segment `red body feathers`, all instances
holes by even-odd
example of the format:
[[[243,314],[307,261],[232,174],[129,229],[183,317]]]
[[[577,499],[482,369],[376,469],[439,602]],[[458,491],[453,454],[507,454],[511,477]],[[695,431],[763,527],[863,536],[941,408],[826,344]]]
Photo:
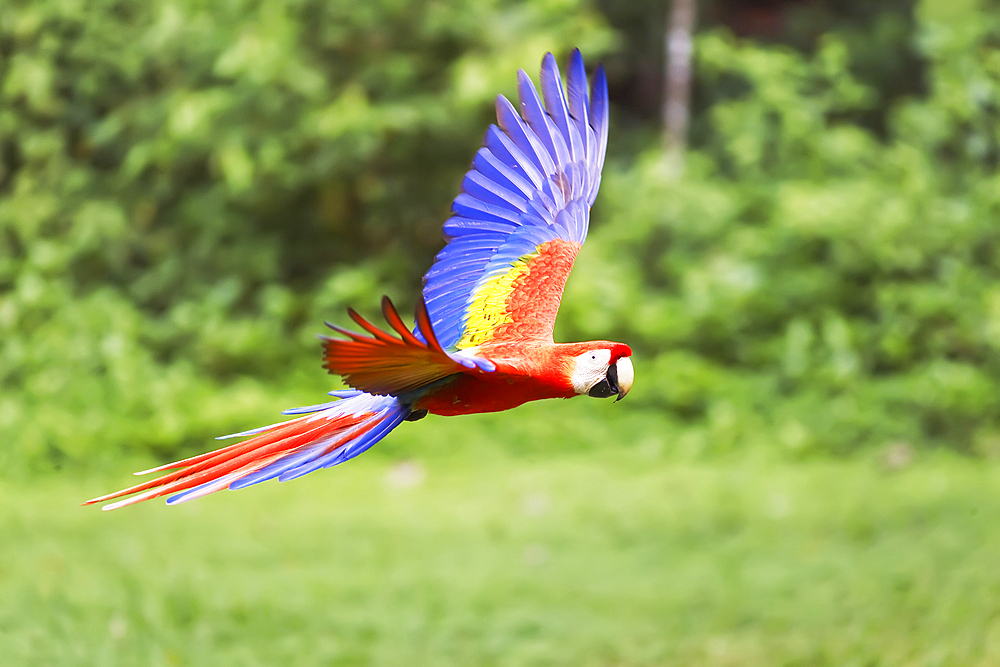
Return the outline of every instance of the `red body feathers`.
[[[285,412],[299,418],[235,435],[251,437],[244,442],[147,471],[167,473],[161,477],[88,502],[97,502],[137,494],[104,507],[108,510],[169,493],[168,503],[182,502],[225,488],[237,489],[274,478],[284,481],[346,461],[371,447],[404,420],[418,419],[426,414],[455,415],[508,410],[529,401],[586,394],[593,397],[625,396],[632,385],[631,349],[627,345],[605,341],[556,345],[551,335],[565,284],[588,230],[590,208],[598,192],[607,143],[609,103],[604,72],[599,66],[589,87],[580,51],[572,52],[565,89],[552,53],[543,58],[540,96],[526,73],[518,72],[519,106],[497,97],[497,125],[490,127],[452,206],[453,216],[444,223],[445,246],[426,275],[412,332],[386,298],[381,309],[392,333],[381,330],[350,310],[350,316],[365,333],[355,333],[330,324],[343,338],[323,338],[324,367],[354,389],[330,392],[337,400]]]

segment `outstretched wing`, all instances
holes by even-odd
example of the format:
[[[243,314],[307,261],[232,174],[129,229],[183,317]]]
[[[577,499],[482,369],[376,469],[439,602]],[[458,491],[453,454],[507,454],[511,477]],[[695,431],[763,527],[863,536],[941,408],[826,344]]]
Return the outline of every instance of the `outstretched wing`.
[[[425,276],[423,294],[435,334],[443,348],[459,350],[493,342],[533,338],[550,339],[565,283],[588,229],[590,208],[598,191],[607,143],[608,123],[607,83],[602,67],[597,68],[589,96],[581,52],[573,50],[565,90],[553,54],[544,57],[540,74],[544,104],[524,70],[518,72],[520,115],[503,95],[496,99],[498,125],[491,126],[452,206],[453,216],[444,225],[445,246]]]

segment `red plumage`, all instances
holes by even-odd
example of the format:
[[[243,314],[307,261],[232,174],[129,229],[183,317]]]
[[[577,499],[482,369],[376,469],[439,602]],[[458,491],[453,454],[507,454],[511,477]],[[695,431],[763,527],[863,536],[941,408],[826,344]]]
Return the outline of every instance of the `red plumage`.
[[[542,99],[525,73],[519,72],[520,115],[504,97],[497,98],[498,126],[491,126],[452,206],[454,215],[443,226],[447,243],[426,275],[412,333],[386,297],[381,309],[392,333],[383,331],[349,309],[349,314],[364,334],[328,325],[344,338],[323,337],[324,367],[354,389],[330,393],[338,400],[285,412],[303,417],[236,435],[253,436],[243,442],[147,471],[166,473],[158,478],[91,500],[87,504],[133,496],[103,507],[111,509],[172,493],[167,503],[181,502],[225,488],[240,488],[275,478],[283,481],[346,461],[368,449],[404,420],[418,419],[429,413],[447,416],[508,410],[530,401],[587,394],[594,397],[625,396],[633,381],[630,347],[609,341],[562,344],[553,343],[553,328],[566,281],[587,233],[590,207],[596,197],[606,148],[608,124],[607,84],[599,66],[588,94],[587,77],[579,50],[571,55],[566,91],[551,53],[542,60]]]

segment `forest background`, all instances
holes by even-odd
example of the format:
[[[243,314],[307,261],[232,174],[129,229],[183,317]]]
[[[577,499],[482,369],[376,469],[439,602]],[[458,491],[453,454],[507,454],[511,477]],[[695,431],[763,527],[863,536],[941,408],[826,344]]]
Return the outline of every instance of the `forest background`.
[[[692,457],[753,448],[774,456],[840,455],[902,441],[915,448],[947,447],[981,457],[1000,453],[1000,185],[999,26],[995,11],[954,2],[896,3],[812,2],[705,6],[697,38],[691,149],[683,179],[663,178],[659,116],[665,7],[661,3],[481,2],[77,2],[5,3],[0,25],[0,425],[10,446],[1,449],[5,471],[87,465],[136,451],[167,459],[200,450],[218,433],[237,431],[339,385],[319,369],[316,338],[324,320],[343,321],[348,304],[373,317],[383,292],[410,312],[423,274],[442,244],[439,229],[501,92],[513,97],[516,68],[537,72],[541,53],[581,47],[590,62],[607,64],[614,107],[608,164],[588,243],[569,284],[558,324],[557,340],[624,339],[636,350],[637,390],[620,412],[566,407],[574,422],[627,420],[629,442],[646,436]],[[563,446],[593,446],[584,437]]]
[[[338,0],[10,0],[0,3],[0,434],[0,479],[10,493],[77,501],[125,483],[124,470],[199,453],[217,436],[274,421],[282,408],[315,403],[339,382],[321,371],[316,336],[325,320],[343,323],[347,305],[375,318],[382,293],[410,313],[460,181],[492,117],[496,93],[514,97],[517,68],[536,76],[542,54],[552,50],[561,64],[573,46],[608,69],[612,106],[608,160],[588,239],[568,285],[557,325],[556,340],[626,340],[635,351],[636,387],[623,404],[585,400],[523,407],[519,413],[407,424],[358,463],[356,476],[339,468],[306,490],[354,488],[380,465],[420,486],[427,469],[464,470],[479,484],[484,460],[516,476],[537,466],[564,480],[567,465],[689,471],[709,489],[729,485],[721,470],[754,468],[746,497],[790,474],[802,492],[858,493],[858,515],[882,492],[878,475],[923,462],[932,475],[968,475],[995,489],[1000,429],[1000,7],[970,0],[700,2],[689,143],[681,176],[666,169],[660,116],[668,3],[567,0],[385,0],[355,3]],[[64,510],[46,505],[53,514],[7,516],[8,534],[21,535],[26,560],[7,561],[7,576],[38,564],[33,529]],[[998,505],[990,495],[966,500],[983,513],[957,541],[965,555],[992,543],[983,533]],[[609,638],[607,664],[663,664],[672,649],[635,654]],[[49,630],[88,637],[91,602],[67,603],[68,621]],[[20,608],[9,606],[0,632],[27,654],[52,642],[14,632]],[[762,664],[815,652],[817,639],[762,648]],[[677,664],[728,664],[687,628],[692,653]],[[108,647],[134,621],[110,611],[97,622]],[[146,620],[151,633],[186,627],[164,588],[165,621]],[[25,585],[13,599],[49,608],[44,586]],[[999,655],[970,638],[957,664]],[[376,641],[361,632],[356,655],[371,664]],[[159,660],[186,654],[161,636]],[[725,534],[730,510],[706,500],[706,517],[720,511]],[[981,620],[997,616],[992,603],[971,612]],[[202,647],[218,665],[221,640]],[[501,658],[473,651],[467,665]],[[705,637],[729,625],[708,619]],[[95,565],[111,590],[122,583]],[[792,626],[801,608],[788,600]],[[891,553],[920,548],[903,541]]]

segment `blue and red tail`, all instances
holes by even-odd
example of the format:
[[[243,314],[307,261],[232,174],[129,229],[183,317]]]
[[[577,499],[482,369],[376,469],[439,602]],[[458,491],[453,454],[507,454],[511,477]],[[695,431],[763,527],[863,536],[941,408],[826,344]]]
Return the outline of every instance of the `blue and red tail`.
[[[172,493],[166,504],[175,504],[203,496],[225,488],[237,489],[275,478],[286,481],[319,469],[333,466],[357,456],[378,442],[411,413],[409,405],[396,397],[373,395],[354,390],[330,393],[339,400],[319,405],[286,410],[285,414],[303,415],[298,418],[226,437],[254,436],[249,439],[217,450],[151,469],[137,474],[173,471],[144,483],[87,501],[85,505],[131,496],[103,506],[102,510],[111,510]]]

